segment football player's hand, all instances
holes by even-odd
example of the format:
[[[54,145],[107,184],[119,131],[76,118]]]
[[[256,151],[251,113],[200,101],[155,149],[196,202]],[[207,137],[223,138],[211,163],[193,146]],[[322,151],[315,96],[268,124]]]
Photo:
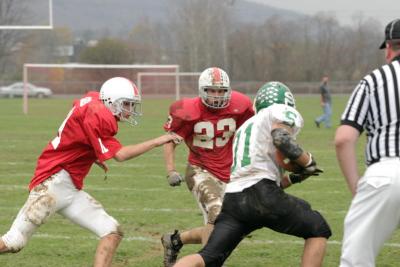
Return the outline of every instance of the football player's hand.
[[[311,154],[310,152],[309,155],[310,159],[308,164],[304,167],[303,168],[300,172],[301,174],[311,176],[318,176],[321,172],[322,174],[323,170],[317,167],[317,164],[315,160]]]
[[[309,177],[310,177],[310,175],[302,173],[290,173],[288,176],[288,178],[291,184],[299,183],[305,180]]]
[[[167,143],[172,142],[176,143],[174,144],[179,144],[182,140],[182,138],[180,136],[173,133],[167,133],[155,139],[154,139],[156,143],[156,146],[160,146]]]
[[[167,176],[167,180],[170,186],[179,186],[183,180],[182,176],[177,172],[175,171],[170,171]]]
[[[104,162],[99,161],[101,160],[96,160],[95,163],[97,165],[102,169],[103,169],[106,174],[108,170],[108,167],[106,163]]]
[[[169,132],[169,134],[173,136],[173,137],[172,141],[177,145],[181,143],[183,140],[183,138],[175,133],[173,132]]]
[[[294,173],[290,173],[288,177],[290,181],[292,184],[297,183],[299,183],[305,180],[311,176],[318,176],[321,172],[322,174],[323,170],[317,167],[316,161],[315,160],[311,154],[309,152],[309,155],[310,159],[308,164],[300,170]]]

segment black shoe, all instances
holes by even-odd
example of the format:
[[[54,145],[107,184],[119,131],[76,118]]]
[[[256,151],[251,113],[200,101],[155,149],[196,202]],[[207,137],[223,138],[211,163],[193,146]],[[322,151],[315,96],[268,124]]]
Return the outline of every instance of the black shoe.
[[[316,120],[314,121],[317,128],[320,128],[320,122],[319,122]]]
[[[161,242],[164,248],[164,267],[172,267],[175,263],[180,250],[183,245],[180,239],[179,234],[177,229],[173,234],[164,234],[161,238]]]

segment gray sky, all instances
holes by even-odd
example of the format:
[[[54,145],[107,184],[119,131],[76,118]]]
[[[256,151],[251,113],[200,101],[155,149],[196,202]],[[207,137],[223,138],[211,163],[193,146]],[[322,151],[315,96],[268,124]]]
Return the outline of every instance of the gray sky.
[[[290,10],[305,14],[312,15],[320,11],[327,12],[334,14],[341,24],[352,24],[352,17],[356,14],[362,12],[365,17],[371,17],[379,21],[383,25],[385,25],[394,19],[400,18],[400,0],[333,0],[328,1],[324,0],[247,0],[250,1],[264,3],[271,6]]]

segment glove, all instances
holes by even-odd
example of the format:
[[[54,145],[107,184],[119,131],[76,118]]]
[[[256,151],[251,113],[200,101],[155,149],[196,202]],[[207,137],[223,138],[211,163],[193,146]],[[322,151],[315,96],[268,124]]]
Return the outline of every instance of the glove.
[[[322,174],[323,170],[317,167],[317,166],[316,162],[311,154],[312,153],[308,153],[310,158],[309,163],[304,167],[302,169],[299,173],[304,174],[302,175],[314,176],[318,176],[321,172]]]
[[[317,167],[316,163],[312,155],[309,153],[310,158],[309,163],[298,172],[294,173],[290,173],[288,177],[290,181],[292,184],[297,183],[299,183],[305,180],[311,176],[318,176],[321,172],[322,174],[323,170]]]
[[[182,176],[177,172],[175,171],[170,171],[167,176],[167,179],[170,186],[179,186],[180,184],[183,180]]]
[[[288,177],[289,180],[291,184],[299,183],[307,179],[310,175],[302,173],[290,173]]]

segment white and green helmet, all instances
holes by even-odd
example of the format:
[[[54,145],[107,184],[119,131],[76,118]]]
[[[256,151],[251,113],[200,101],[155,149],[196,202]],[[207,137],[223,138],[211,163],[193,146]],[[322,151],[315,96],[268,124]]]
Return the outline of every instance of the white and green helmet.
[[[266,108],[274,104],[284,104],[295,108],[295,100],[289,88],[281,82],[273,81],[274,82],[269,82],[263,85],[258,91],[256,96],[254,100],[254,107],[257,114],[261,109]]]

